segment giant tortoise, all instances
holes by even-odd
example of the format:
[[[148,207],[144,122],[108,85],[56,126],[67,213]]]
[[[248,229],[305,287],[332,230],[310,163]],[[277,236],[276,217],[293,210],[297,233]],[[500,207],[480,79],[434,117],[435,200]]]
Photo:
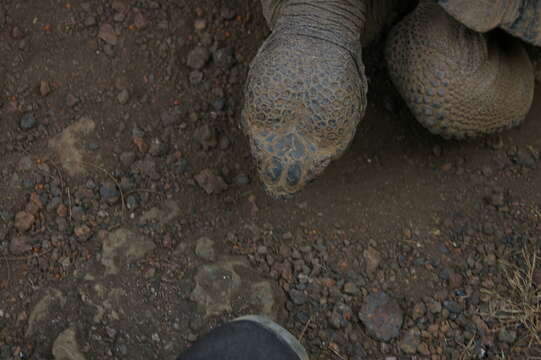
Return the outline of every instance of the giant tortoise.
[[[288,196],[295,193],[320,174],[331,161],[341,156],[353,138],[358,124],[364,115],[367,101],[367,82],[362,57],[363,42],[377,32],[404,1],[395,0],[261,0],[264,16],[272,31],[251,63],[245,87],[241,125],[249,139],[260,177],[267,191],[275,197]],[[532,104],[534,87],[533,67],[520,40],[539,46],[541,42],[541,0],[420,0],[416,7],[392,28],[386,39],[385,56],[391,80],[418,121],[430,131],[443,137],[459,139],[493,133],[517,125],[524,119]]]

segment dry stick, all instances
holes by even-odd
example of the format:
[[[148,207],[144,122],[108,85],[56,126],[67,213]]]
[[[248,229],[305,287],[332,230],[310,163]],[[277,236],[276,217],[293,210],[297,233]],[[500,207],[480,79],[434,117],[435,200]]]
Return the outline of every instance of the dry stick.
[[[306,323],[299,337],[299,342],[302,342],[302,340],[306,332],[308,327],[312,320],[314,316],[313,312],[312,314]]]
[[[65,183],[65,182],[63,178],[62,173],[59,168],[57,164],[54,163],[54,161],[50,160],[47,162],[51,164],[51,165],[56,171],[59,177],[60,183],[60,185],[63,191]]]
[[[346,360],[345,359],[339,352],[338,354],[338,351],[331,346],[328,346],[328,349],[336,356],[340,359],[342,360]]]
[[[515,263],[511,263],[506,261],[500,261],[504,267],[503,270],[504,274],[514,296],[504,298],[499,294],[495,295],[498,300],[498,305],[491,310],[491,316],[495,318],[504,325],[521,323],[528,332],[528,347],[531,347],[533,343],[541,344],[541,337],[538,335],[541,322],[536,321],[541,313],[541,307],[537,300],[539,296],[537,294],[533,284],[533,271],[535,267],[537,259],[537,250],[533,250],[533,257],[528,256],[529,251],[524,248],[521,253],[526,266],[525,271]],[[494,294],[493,292],[485,291],[489,294]]]
[[[69,219],[71,223],[72,221],[72,204],[70,190],[69,185],[67,188],[68,199],[68,203]]]
[[[125,204],[124,194],[120,186],[120,185],[113,175],[110,173],[105,169],[94,164],[87,162],[83,162],[83,163],[88,165],[103,172],[104,173],[113,181],[119,190],[121,199],[122,211],[124,214],[126,205]]]
[[[62,194],[64,194],[64,191],[66,183],[65,182],[61,172],[58,166],[51,160],[49,161],[48,161],[51,165],[56,171],[58,175],[60,183],[61,189]],[[69,192],[69,185],[67,188],[68,192],[69,210],[70,222],[72,221],[71,210],[72,210],[70,193]]]
[[[468,356],[468,358],[471,354],[471,350],[474,344],[475,336],[473,336],[468,343],[469,344],[463,345],[463,349],[460,356],[462,360],[463,359],[467,359],[466,356]]]

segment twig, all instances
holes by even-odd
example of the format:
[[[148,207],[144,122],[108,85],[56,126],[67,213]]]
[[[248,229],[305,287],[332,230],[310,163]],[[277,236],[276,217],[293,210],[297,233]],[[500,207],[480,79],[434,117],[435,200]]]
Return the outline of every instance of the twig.
[[[342,360],[346,360],[345,359],[333,346],[329,345],[328,347],[331,352],[340,359]]]
[[[473,347],[474,349],[474,344],[475,336],[472,336],[470,340],[467,345],[462,345],[463,349],[460,356],[460,359],[464,360],[470,358],[472,354],[471,354]]]
[[[68,201],[68,205],[69,219],[71,223],[72,221],[72,204],[70,190],[69,185],[67,188]]]
[[[47,161],[56,171],[58,175],[62,191],[64,190],[65,182],[61,172],[58,165],[53,162],[55,161],[50,160],[48,161]]]
[[[314,316],[313,312],[312,314],[306,323],[300,335],[299,336],[299,342],[302,342],[302,340],[306,332],[308,327],[312,320]]]

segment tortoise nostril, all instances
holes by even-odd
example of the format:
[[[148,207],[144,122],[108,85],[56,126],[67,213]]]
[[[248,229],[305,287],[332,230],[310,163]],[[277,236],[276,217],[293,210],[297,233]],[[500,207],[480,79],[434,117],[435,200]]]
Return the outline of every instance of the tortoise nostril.
[[[302,171],[301,173],[301,168],[299,163],[295,163],[289,167],[287,173],[287,182],[290,186],[294,186],[298,184],[300,182]]]
[[[273,158],[266,168],[266,173],[269,179],[274,182],[278,181],[280,178],[283,170],[283,166],[281,162],[277,159]]]

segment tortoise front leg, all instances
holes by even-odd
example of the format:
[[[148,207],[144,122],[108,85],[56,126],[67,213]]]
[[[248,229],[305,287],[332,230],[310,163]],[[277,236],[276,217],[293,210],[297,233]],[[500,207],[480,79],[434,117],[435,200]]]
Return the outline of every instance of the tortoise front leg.
[[[432,132],[450,138],[463,138],[492,133],[517,125],[524,119],[532,104],[534,88],[534,77],[532,65],[521,43],[516,39],[504,33],[481,34],[470,29],[447,14],[443,8],[434,3],[422,2],[419,6],[391,31],[386,46],[386,58],[392,81],[419,122]]]

